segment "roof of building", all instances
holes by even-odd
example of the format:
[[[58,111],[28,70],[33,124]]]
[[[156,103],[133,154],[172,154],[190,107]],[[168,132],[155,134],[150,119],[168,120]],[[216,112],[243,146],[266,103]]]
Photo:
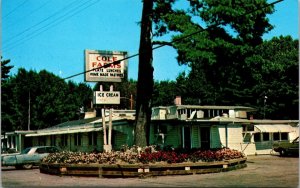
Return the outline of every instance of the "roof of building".
[[[220,109],[233,110],[241,110],[250,112],[251,111],[255,111],[257,110],[251,107],[239,106],[224,106],[208,105],[201,106],[199,105],[174,105],[179,109],[183,109],[187,108],[192,109],[218,109],[222,110]]]
[[[43,129],[40,130],[49,130],[62,128],[69,127],[82,126],[87,125],[99,119],[102,119],[99,117],[93,117],[95,118],[90,118],[77,120],[69,121],[62,123],[59,124],[54,126]]]
[[[92,117],[94,118],[90,118],[72,121],[65,122],[51,127],[39,130],[38,129],[35,133],[27,134],[26,137],[37,136],[49,135],[64,134],[76,133],[85,132],[98,131],[102,130],[102,118],[100,117]],[[112,120],[113,126],[123,125],[124,123],[129,121],[134,120],[134,116],[129,116],[117,114],[112,113]],[[109,121],[109,117],[107,115],[105,118],[106,125]]]

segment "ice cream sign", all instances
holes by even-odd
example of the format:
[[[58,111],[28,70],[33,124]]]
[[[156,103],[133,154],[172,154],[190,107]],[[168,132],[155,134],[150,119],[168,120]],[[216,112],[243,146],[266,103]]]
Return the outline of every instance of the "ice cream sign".
[[[127,52],[113,51],[109,51],[89,50],[85,50],[85,81],[98,82],[121,82],[122,80],[127,78]]]
[[[118,91],[94,91],[93,102],[95,104],[120,104],[120,92]]]

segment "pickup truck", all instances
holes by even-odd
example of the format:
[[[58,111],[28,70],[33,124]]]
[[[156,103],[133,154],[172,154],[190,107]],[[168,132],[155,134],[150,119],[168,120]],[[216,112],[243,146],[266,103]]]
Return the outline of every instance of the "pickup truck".
[[[33,146],[35,147],[31,147],[24,149],[21,153],[13,154],[5,154],[1,155],[1,165],[4,166],[14,166],[18,169],[22,169],[22,168],[26,169],[30,169],[31,168],[35,165],[39,165],[40,162],[43,157],[45,157],[51,153],[59,152],[60,151],[57,147],[51,146]]]
[[[279,152],[281,156],[287,156],[288,154],[299,155],[299,137],[298,137],[291,142],[287,141],[280,141],[274,142],[273,146],[273,150],[276,152]]]

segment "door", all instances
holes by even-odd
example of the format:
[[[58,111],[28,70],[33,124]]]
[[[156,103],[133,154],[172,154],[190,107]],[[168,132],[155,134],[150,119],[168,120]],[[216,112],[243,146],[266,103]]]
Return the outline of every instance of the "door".
[[[201,127],[200,130],[201,148],[204,149],[210,149],[210,127]]]

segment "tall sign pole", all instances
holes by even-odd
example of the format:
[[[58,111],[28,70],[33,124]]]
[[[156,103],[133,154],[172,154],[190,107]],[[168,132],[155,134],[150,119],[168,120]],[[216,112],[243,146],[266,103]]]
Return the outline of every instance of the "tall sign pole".
[[[115,51],[86,50],[85,51],[85,81],[90,82],[121,82],[123,78],[127,78],[127,52]],[[104,91],[102,85],[100,85],[100,91],[95,91],[93,95],[93,104],[98,104],[102,105],[109,104],[120,104],[120,91],[113,91],[113,86],[110,87],[110,91]],[[103,148],[105,152],[110,152],[112,149],[112,108],[109,109],[109,111],[108,135],[107,136],[106,118],[106,109],[102,107],[101,112],[102,116],[103,138]]]
[[[107,140],[106,131],[106,127],[105,114],[105,110],[103,107],[101,110],[102,117],[102,121],[103,133],[103,140],[104,138],[103,142],[104,146],[107,145]]]
[[[111,148],[112,144],[112,108],[110,108],[109,113],[109,127],[108,140],[108,144]]]

